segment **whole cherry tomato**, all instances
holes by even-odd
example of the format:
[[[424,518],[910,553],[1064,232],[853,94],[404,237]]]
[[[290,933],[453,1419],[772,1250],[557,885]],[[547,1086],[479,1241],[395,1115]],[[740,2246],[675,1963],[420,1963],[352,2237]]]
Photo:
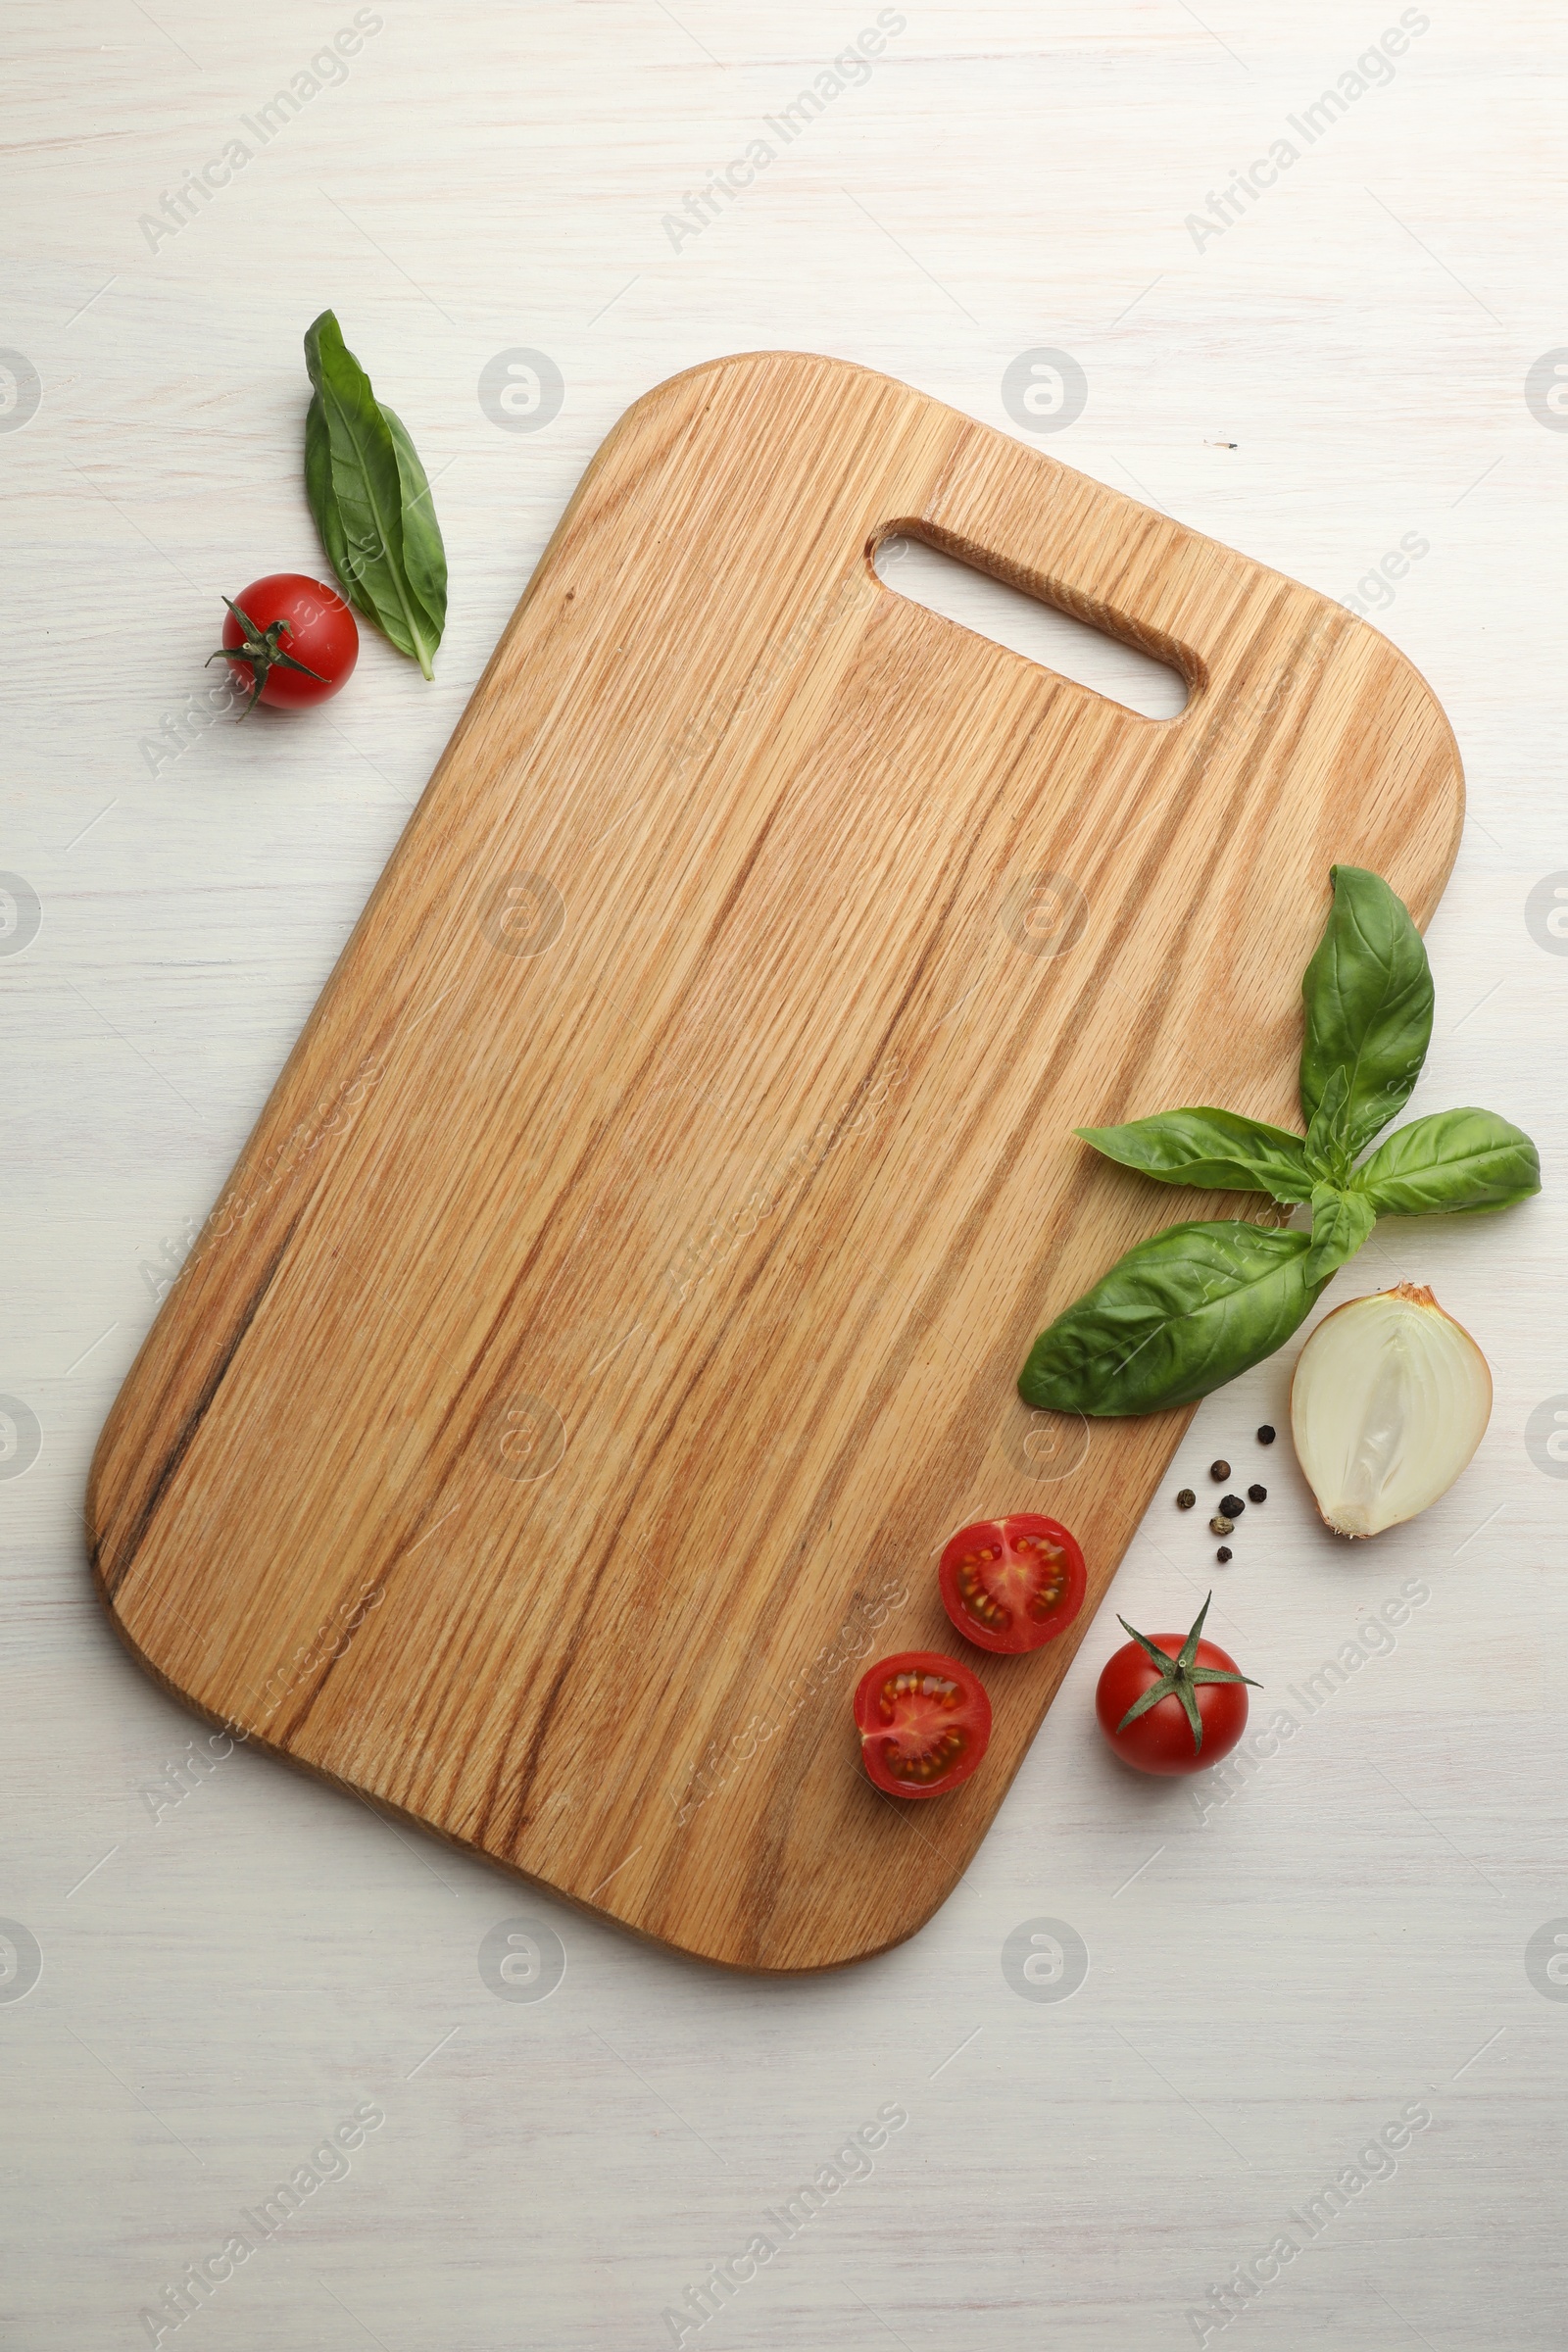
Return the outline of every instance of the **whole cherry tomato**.
[[[1086,1587],[1085,1561],[1075,1539],[1063,1525],[1036,1513],[1019,1513],[966,1527],[950,1539],[941,1556],[939,1580],[944,1606],[956,1629],[978,1646],[998,1654],[1019,1654],[1042,1646],[1071,1624],[1082,1607]]]
[[[904,1651],[870,1666],[856,1690],[854,1708],[866,1772],[877,1788],[898,1798],[925,1798],[947,1792],[968,1779],[984,1757],[991,1731],[991,1708],[985,1690],[969,1668],[940,1653]]]
[[[303,574],[279,573],[254,581],[237,600],[223,599],[229,612],[222,629],[222,647],[209,660],[227,659],[236,683],[251,692],[243,716],[260,701],[276,708],[298,708],[319,703],[336,694],[351,674],[358,659],[359,635],[353,612],[336,590]]]
[[[1249,1708],[1245,1686],[1259,1687],[1239,1673],[1231,1656],[1200,1636],[1210,1599],[1206,1599],[1187,1637],[1165,1633],[1149,1639],[1119,1619],[1133,1639],[1111,1656],[1102,1673],[1096,1692],[1096,1713],[1104,1736],[1118,1757],[1142,1772],[1165,1776],[1191,1774],[1218,1762],[1234,1748],[1247,1725]]]

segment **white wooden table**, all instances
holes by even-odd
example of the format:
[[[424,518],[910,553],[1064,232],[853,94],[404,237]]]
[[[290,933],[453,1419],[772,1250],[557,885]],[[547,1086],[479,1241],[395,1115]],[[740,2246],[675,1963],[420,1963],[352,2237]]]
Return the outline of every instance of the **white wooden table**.
[[[886,11],[817,0],[287,1],[249,17],[185,0],[16,0],[0,32],[9,101],[0,476],[6,495],[3,916],[5,1237],[0,1489],[0,2337],[25,2352],[172,2341],[210,2345],[494,2352],[875,2345],[1127,2352],[1229,2336],[1285,2351],[1558,2345],[1568,1994],[1547,1970],[1567,1902],[1561,1550],[1568,1487],[1545,1443],[1568,1396],[1562,1058],[1568,945],[1547,926],[1568,862],[1561,699],[1568,414],[1560,414],[1563,28],[1549,0],[1468,8],[1165,0],[956,0]],[[1071,463],[1371,612],[1434,682],[1463,747],[1474,815],[1431,939],[1440,1013],[1418,1108],[1480,1101],[1523,1121],[1541,1141],[1547,1193],[1500,1223],[1385,1229],[1331,1298],[1409,1274],[1473,1326],[1497,1375],[1494,1424],[1471,1473],[1427,1518],[1351,1555],[1320,1534],[1283,1443],[1229,1572],[1162,1496],[1113,1599],[1141,1626],[1186,1625],[1213,1575],[1212,1626],[1293,1725],[1242,1779],[1138,1785],[1098,1744],[1090,1697],[1119,1629],[1103,1612],[969,1877],[925,1933],[887,1959],[822,1982],[743,1982],[644,1949],[244,1750],[188,1763],[207,1737],[120,1651],[87,1583],[78,1511],[92,1442],[169,1276],[219,1187],[587,457],[629,399],[711,353],[768,345],[823,349],[887,370],[1011,431],[1039,429],[1003,392],[1020,354],[1064,351],[1083,372],[1083,411],[1048,444]],[[327,304],[425,455],[452,557],[453,616],[433,688],[368,631],[359,676],[320,719],[182,728],[228,593],[268,569],[322,567],[301,490],[302,329]],[[1287,1357],[1204,1405],[1177,1469],[1194,1481],[1217,1451],[1254,1476],[1253,1425],[1286,1420]],[[1064,1921],[1089,1957],[1070,1999],[1022,1998],[1003,1970],[1008,1937]],[[560,413],[528,412],[518,352],[560,371]],[[1125,691],[1131,665],[1102,644],[1083,674]],[[1318,1670],[1375,1627],[1332,1696]]]

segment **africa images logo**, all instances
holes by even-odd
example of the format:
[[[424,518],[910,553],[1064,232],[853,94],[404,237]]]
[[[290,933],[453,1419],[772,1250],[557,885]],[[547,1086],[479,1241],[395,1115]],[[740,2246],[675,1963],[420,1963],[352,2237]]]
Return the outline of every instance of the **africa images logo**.
[[[220,191],[322,90],[349,78],[347,59],[358,54],[367,40],[383,29],[385,20],[372,8],[358,8],[352,24],[343,26],[270,99],[240,119],[251,139],[234,136],[196,170],[188,170],[176,190],[164,192],[158,214],[144,213],[137,221],[151,253],[198,217]]]
[[[1237,172],[1224,189],[1207,191],[1207,214],[1190,213],[1183,223],[1200,255],[1209,243],[1224,235],[1301,157],[1306,149],[1317,144],[1370,90],[1390,84],[1396,77],[1395,63],[1431,25],[1431,17],[1419,7],[1404,8],[1398,25],[1391,27],[1312,101],[1285,119],[1302,145],[1283,133],[1273,139],[1266,153]]]
[[[761,119],[768,136],[755,135],[744,150],[713,173],[698,191],[686,193],[681,212],[666,212],[661,222],[671,248],[678,253],[724,214],[787,147],[803,135],[836,99],[871,80],[874,61],[907,25],[907,19],[897,9],[883,8],[874,26],[865,29],[787,104]]]

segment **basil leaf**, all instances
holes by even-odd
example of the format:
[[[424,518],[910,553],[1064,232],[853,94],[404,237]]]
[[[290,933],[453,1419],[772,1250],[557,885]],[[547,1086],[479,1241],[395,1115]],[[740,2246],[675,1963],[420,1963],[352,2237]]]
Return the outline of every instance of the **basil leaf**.
[[[1313,1218],[1309,1250],[1302,1270],[1307,1283],[1322,1285],[1335,1270],[1354,1255],[1369,1236],[1376,1221],[1377,1210],[1363,1193],[1323,1182],[1312,1193]]]
[[[395,428],[375,399],[368,376],[345,345],[333,313],[325,311],[315,320],[304,338],[308,368],[320,408],[320,422],[314,428],[307,416],[307,491],[328,558],[349,599],[375,620],[396,647],[417,660],[427,679],[445,620],[445,560],[423,471],[400,422]]]
[[[447,566],[443,539],[435,517],[427,475],[404,424],[391,409],[382,404],[381,411],[391,432],[398,462],[403,500],[404,558],[409,583],[432,625],[434,643],[438,643],[445,627],[447,609]]]
[[[1304,1119],[1314,1121],[1333,1071],[1345,1068],[1349,1092],[1345,1140],[1351,1160],[1402,1105],[1415,1086],[1431,1039],[1433,988],[1426,951],[1404,905],[1381,877],[1361,868],[1333,867],[1334,903],[1324,934],[1302,980],[1306,1024],[1299,1070],[1300,1099]]]
[[[1200,1188],[1267,1193],[1279,1201],[1299,1202],[1309,1199],[1312,1185],[1300,1136],[1219,1107],[1182,1107],[1116,1127],[1077,1129],[1076,1133],[1108,1158],[1162,1182]]]
[[[1136,1414],[1193,1402],[1273,1352],[1304,1319],[1318,1293],[1303,1271],[1310,1245],[1305,1234],[1255,1227],[1241,1221],[1181,1223],[1135,1247],[1037,1339],[1018,1382],[1019,1395],[1030,1406],[1102,1416]]]
[[[306,417],[305,440],[305,467],[307,496],[325,553],[347,600],[367,613],[372,612],[349,567],[347,539],[332,483],[329,430],[319,394],[313,394]]]
[[[1408,1215],[1486,1212],[1511,1205],[1541,1191],[1540,1161],[1536,1147],[1524,1132],[1495,1114],[1469,1106],[1424,1117],[1391,1135],[1356,1175],[1376,1212]]]
[[[1304,1157],[1315,1177],[1341,1183],[1348,1181],[1354,1155],[1348,1144],[1349,1074],[1342,1065],[1329,1074],[1317,1110],[1312,1117],[1304,1144]]]

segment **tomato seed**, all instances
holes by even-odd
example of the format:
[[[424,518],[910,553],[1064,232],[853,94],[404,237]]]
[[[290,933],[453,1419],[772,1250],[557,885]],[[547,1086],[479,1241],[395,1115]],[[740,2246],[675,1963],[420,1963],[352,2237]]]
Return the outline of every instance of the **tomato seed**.
[[[926,1782],[941,1776],[963,1750],[966,1744],[964,1735],[956,1728],[945,1733],[934,1748],[919,1757],[911,1758],[895,1750],[885,1757],[888,1770],[898,1779]]]
[[[952,1706],[958,1698],[957,1687],[948,1680],[928,1674],[916,1674],[906,1671],[884,1683],[880,1696],[880,1704],[884,1721],[891,1723],[894,1719],[895,1704],[898,1699],[917,1694],[940,1699],[946,1706]]]
[[[959,1566],[957,1580],[960,1595],[966,1608],[991,1631],[1004,1632],[1010,1623],[1010,1613],[994,1599],[983,1584],[978,1573],[979,1561],[993,1559],[1000,1555],[990,1548],[977,1556],[968,1554]]]

